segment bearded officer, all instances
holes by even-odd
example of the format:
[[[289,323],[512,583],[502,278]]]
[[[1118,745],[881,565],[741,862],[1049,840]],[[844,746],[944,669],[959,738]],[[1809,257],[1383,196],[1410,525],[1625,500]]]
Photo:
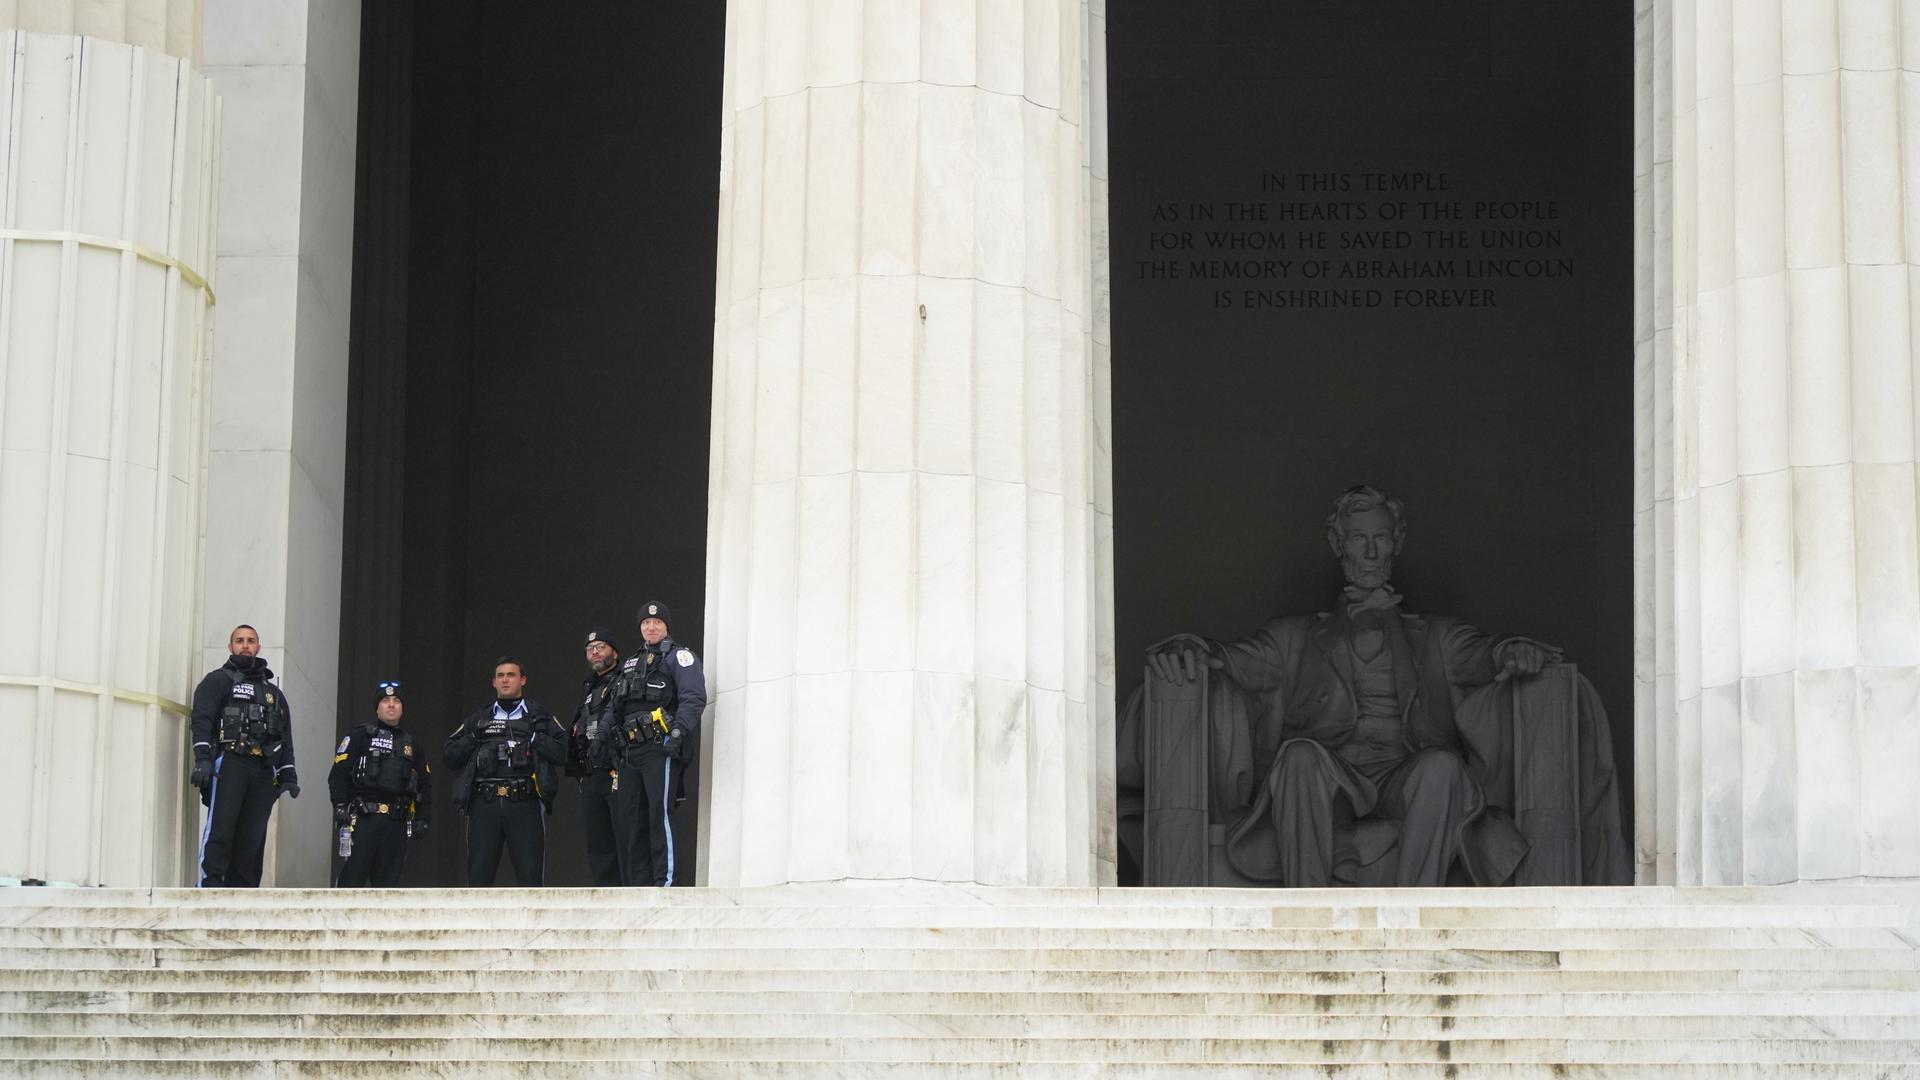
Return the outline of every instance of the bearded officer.
[[[336,883],[337,887],[392,887],[399,883],[409,838],[429,831],[431,820],[431,768],[410,733],[400,726],[404,708],[398,681],[380,682],[374,720],[355,727],[340,742],[327,780],[337,828],[346,832],[345,860]]]
[[[611,733],[619,751],[614,785],[615,815],[622,880],[627,886],[669,886],[681,883],[671,814],[690,741],[697,732],[706,697],[703,669],[696,653],[675,643],[670,635],[670,610],[665,602],[651,600],[640,607],[635,619],[645,644],[622,664],[608,712],[618,723]]]
[[[300,791],[294,760],[290,710],[272,671],[258,655],[260,643],[256,629],[243,623],[230,632],[228,662],[203,678],[194,693],[191,721],[194,762],[189,781],[200,790],[208,811],[201,843],[201,877],[201,887],[259,887],[270,813],[281,792],[297,798]]]
[[[527,679],[519,660],[502,656],[493,666],[494,701],[473,714],[447,738],[445,764],[456,771],[453,800],[468,816],[469,886],[491,887],[504,849],[521,887],[538,887],[544,884],[545,815],[550,812],[557,770],[567,762],[568,735],[545,707],[523,695]]]
[[[621,885],[614,816],[613,794],[614,741],[601,738],[607,705],[618,674],[619,646],[604,627],[594,627],[587,635],[583,646],[590,670],[583,682],[571,728],[567,772],[578,779],[588,861],[594,885],[604,887]]]

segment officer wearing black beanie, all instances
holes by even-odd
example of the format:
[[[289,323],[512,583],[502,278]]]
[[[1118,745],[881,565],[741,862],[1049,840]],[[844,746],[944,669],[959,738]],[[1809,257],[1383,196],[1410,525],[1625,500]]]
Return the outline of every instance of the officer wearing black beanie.
[[[641,606],[635,618],[645,644],[622,664],[607,712],[618,721],[612,733],[618,761],[614,782],[615,818],[623,883],[629,886],[668,886],[686,883],[691,868],[681,864],[671,817],[684,760],[697,731],[706,699],[703,669],[697,655],[670,638],[670,611],[663,601],[649,601]]]
[[[606,714],[610,694],[617,680],[620,648],[606,628],[596,626],[587,633],[583,648],[590,670],[585,677],[571,727],[567,774],[578,778],[589,868],[594,885],[606,887],[622,885],[617,849],[613,783],[616,744],[609,738],[602,738],[602,732],[611,729],[612,721]]]
[[[400,725],[404,708],[398,681],[380,682],[374,720],[356,726],[339,742],[327,782],[337,830],[344,832],[336,853],[346,858],[336,882],[337,887],[367,886],[392,887],[399,883],[409,838],[427,832],[431,823],[431,772],[424,752]]]

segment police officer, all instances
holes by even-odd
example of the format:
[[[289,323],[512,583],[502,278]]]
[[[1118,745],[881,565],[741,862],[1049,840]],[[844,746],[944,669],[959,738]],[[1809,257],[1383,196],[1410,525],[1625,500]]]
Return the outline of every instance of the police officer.
[[[586,636],[584,647],[590,670],[584,680],[571,731],[567,774],[578,778],[589,868],[596,886],[620,886],[621,880],[615,834],[612,782],[614,741],[600,738],[607,704],[618,673],[619,647],[605,628],[595,627]]]
[[[468,815],[468,875],[470,887],[492,886],[504,847],[520,887],[538,887],[544,883],[544,816],[550,812],[557,769],[567,761],[568,735],[545,707],[523,695],[527,679],[519,660],[503,656],[494,663],[492,683],[496,699],[467,718],[447,739],[445,762],[457,771],[453,795],[456,805]]]
[[[229,634],[229,661],[203,678],[194,693],[191,721],[194,762],[189,781],[200,790],[208,811],[201,843],[201,887],[258,887],[261,879],[267,828],[273,805],[282,791],[297,799],[300,789],[294,763],[290,711],[281,688],[272,681],[275,676],[258,654],[260,645],[257,630],[243,623]]]
[[[338,887],[364,886],[389,887],[398,885],[409,838],[428,831],[431,820],[431,768],[410,734],[399,726],[404,710],[399,681],[380,682],[374,720],[355,727],[340,742],[327,780],[336,828],[346,830],[345,860],[336,883]]]
[[[703,670],[694,651],[677,645],[670,636],[670,610],[665,602],[650,601],[642,605],[635,618],[645,645],[621,664],[608,715],[618,721],[611,733],[617,748],[617,770],[614,780],[615,818],[623,884],[669,886],[680,883],[684,875],[676,857],[676,841],[670,815],[689,743],[697,731],[706,698]]]

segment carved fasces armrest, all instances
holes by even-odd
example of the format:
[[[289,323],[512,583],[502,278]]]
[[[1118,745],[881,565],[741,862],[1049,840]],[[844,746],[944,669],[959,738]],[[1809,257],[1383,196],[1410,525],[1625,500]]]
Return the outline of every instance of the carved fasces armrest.
[[[1179,686],[1202,681],[1206,670],[1225,667],[1218,646],[1204,638],[1191,634],[1176,634],[1152,645],[1146,651],[1146,675],[1149,686],[1157,682]]]
[[[1207,665],[1198,659],[1212,657],[1208,642],[1196,636],[1181,633],[1156,644],[1147,651],[1143,687],[1142,718],[1144,881],[1157,885],[1206,885],[1207,811],[1209,799],[1209,741]],[[1185,657],[1195,657],[1191,669]],[[1186,677],[1190,669],[1199,677]]]

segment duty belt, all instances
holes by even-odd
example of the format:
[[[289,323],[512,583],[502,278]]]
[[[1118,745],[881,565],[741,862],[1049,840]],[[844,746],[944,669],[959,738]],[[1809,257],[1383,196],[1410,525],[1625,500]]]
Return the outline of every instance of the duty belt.
[[[480,791],[495,798],[519,801],[532,797],[534,793],[533,781],[529,779],[483,779],[477,782]]]
[[[670,728],[662,707],[656,707],[649,712],[632,714],[626,718],[626,737],[629,742],[635,741],[644,735],[659,740],[667,738]]]
[[[402,803],[376,802],[365,799],[355,799],[355,805],[359,814],[366,815],[378,815],[402,818],[408,816],[409,810],[407,805]]]

